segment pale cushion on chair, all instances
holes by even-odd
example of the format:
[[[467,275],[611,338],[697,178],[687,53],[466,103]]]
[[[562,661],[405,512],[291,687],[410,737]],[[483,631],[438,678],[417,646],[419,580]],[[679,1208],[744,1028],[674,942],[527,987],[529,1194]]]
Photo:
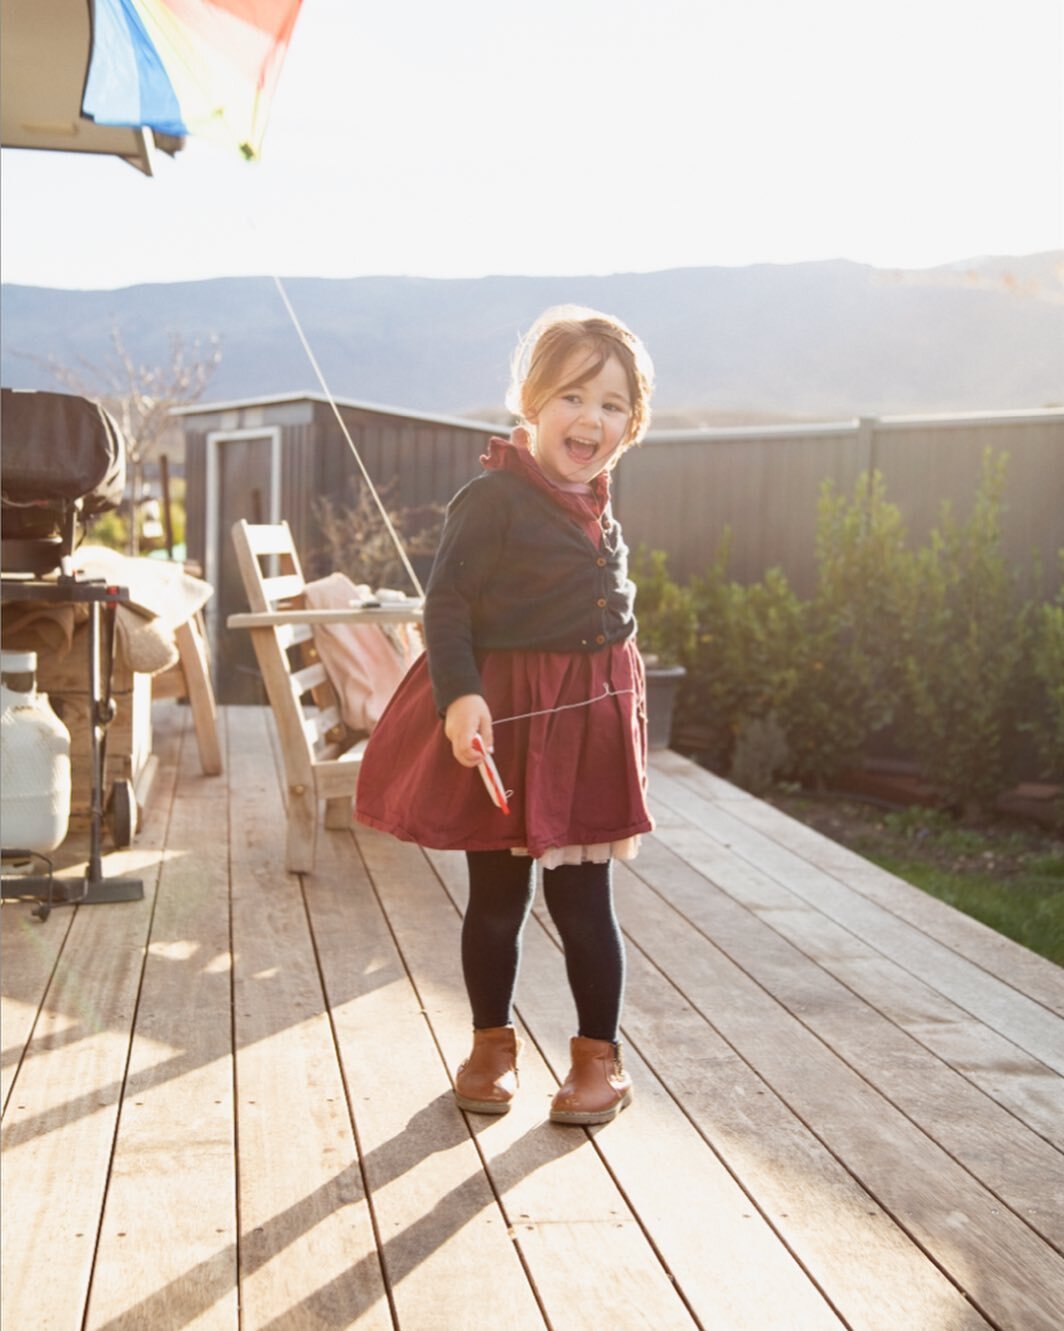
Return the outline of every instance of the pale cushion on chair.
[[[372,730],[397,686],[419,652],[420,644],[406,626],[336,624],[313,625],[314,644],[321,662],[337,695],[343,720],[352,731],[362,732]],[[371,594],[369,587],[356,585],[343,573],[334,573],[305,585],[305,604],[308,609],[344,609],[362,604]]]

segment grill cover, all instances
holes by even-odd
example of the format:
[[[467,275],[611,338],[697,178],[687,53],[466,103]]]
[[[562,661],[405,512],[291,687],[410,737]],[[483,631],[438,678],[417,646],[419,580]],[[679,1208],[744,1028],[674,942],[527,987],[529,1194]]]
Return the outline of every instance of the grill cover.
[[[125,442],[114,419],[97,404],[85,398],[62,393],[3,388],[0,394],[0,426],[3,435],[2,492],[5,505],[59,506],[82,499],[81,511],[85,516],[119,507],[125,486]]]

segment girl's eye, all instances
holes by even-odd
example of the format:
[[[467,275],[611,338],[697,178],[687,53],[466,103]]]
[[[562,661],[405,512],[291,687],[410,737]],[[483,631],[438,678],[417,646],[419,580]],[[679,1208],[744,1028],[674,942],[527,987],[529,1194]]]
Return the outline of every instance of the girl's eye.
[[[571,393],[563,395],[563,399],[571,404],[577,405],[580,401],[580,396],[575,393]]]

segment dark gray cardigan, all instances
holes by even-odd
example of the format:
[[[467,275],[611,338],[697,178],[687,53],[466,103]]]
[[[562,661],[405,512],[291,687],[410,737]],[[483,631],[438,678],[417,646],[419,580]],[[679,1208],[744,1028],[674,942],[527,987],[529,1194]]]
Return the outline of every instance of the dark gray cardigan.
[[[628,554],[619,525],[608,508],[602,518],[603,540],[597,549],[579,523],[547,495],[508,470],[490,470],[469,483],[452,499],[426,593],[424,625],[434,700],[441,715],[456,697],[483,692],[475,653],[489,649],[593,652],[626,639],[635,632],[634,587],[628,578]]]

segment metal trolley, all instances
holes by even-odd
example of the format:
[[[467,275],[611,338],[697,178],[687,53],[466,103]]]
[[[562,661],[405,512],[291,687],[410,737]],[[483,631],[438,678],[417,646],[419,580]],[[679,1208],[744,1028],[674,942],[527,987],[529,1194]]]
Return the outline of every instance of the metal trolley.
[[[125,487],[125,442],[114,420],[96,403],[70,394],[4,389],[0,398],[3,445],[0,593],[4,607],[20,602],[87,605],[89,613],[87,634],[91,781],[90,843],[88,861],[82,877],[54,881],[50,870],[44,877],[15,875],[2,879],[3,898],[47,895],[42,917],[53,904],[91,904],[142,899],[142,880],[103,877],[102,866],[102,833],[105,816],[110,817],[115,844],[129,844],[133,810],[128,806],[132,791],[115,789],[104,798],[107,728],[116,712],[111,686],[114,657],[116,607],[129,600],[128,589],[74,573],[73,556],[87,517],[119,507]],[[3,847],[4,859],[18,859],[18,847]]]

